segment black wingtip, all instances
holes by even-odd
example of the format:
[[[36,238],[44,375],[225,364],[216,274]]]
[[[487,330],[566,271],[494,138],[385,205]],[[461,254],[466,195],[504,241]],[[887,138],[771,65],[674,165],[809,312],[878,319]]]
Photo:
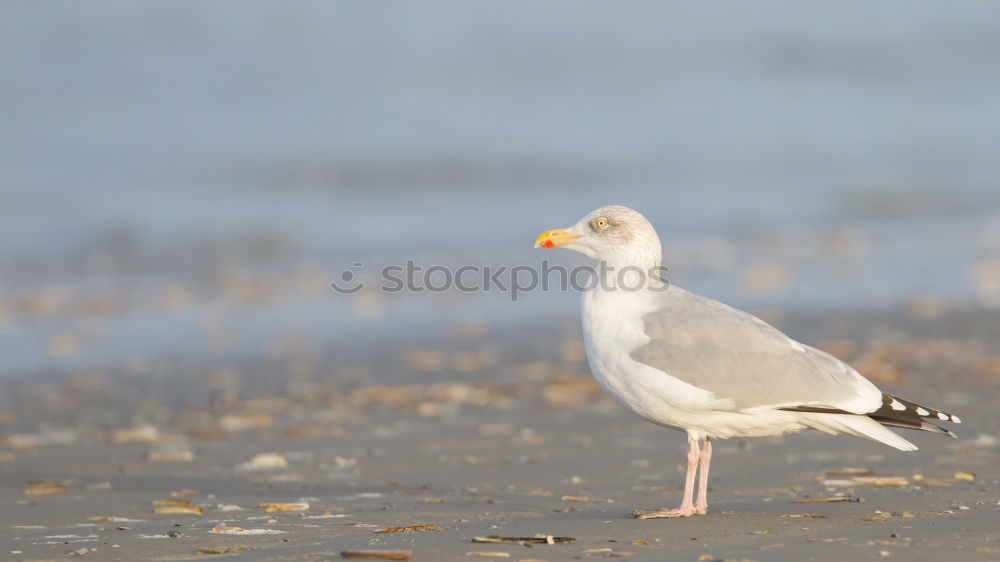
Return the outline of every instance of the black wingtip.
[[[949,422],[959,424],[963,421],[956,415],[923,406],[913,402],[891,395],[883,393],[883,402],[880,408],[866,415],[885,426],[925,431],[947,435],[952,438],[958,438],[953,432],[930,423],[926,420]],[[780,410],[801,412],[843,414],[856,415],[841,409],[810,405],[805,406],[784,407]]]

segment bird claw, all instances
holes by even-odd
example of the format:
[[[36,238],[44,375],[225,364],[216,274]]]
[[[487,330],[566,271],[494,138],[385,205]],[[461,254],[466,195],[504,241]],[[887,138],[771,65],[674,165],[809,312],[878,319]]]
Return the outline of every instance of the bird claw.
[[[694,515],[707,513],[707,507],[701,512],[693,506],[683,506],[676,509],[648,510],[636,510],[632,512],[632,516],[637,519],[671,518],[688,517]]]

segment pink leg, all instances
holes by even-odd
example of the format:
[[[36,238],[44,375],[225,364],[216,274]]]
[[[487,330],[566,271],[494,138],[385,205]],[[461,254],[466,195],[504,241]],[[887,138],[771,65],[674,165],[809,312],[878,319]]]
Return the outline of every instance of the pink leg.
[[[699,480],[699,492],[697,501],[694,507],[697,514],[706,514],[708,510],[707,492],[708,482],[708,476],[712,453],[712,446],[709,438],[705,438],[700,457]]]
[[[632,512],[633,517],[641,519],[685,517],[696,514],[697,512],[693,502],[695,478],[697,473],[700,456],[698,442],[694,439],[689,437],[689,451],[687,456],[688,462],[683,500],[679,508],[675,509],[667,509],[651,511],[641,510],[637,510]]]

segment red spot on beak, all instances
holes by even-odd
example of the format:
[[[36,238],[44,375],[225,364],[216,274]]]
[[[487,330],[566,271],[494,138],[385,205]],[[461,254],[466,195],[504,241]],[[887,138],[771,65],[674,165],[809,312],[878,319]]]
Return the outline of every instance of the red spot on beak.
[[[542,243],[542,245],[543,247],[548,248],[552,248],[554,247],[554,243],[550,240],[547,240]]]

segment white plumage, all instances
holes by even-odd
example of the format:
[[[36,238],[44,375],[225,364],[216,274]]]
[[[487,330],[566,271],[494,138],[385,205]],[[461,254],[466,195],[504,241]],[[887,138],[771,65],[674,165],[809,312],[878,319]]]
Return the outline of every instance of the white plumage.
[[[783,434],[810,428],[833,434],[852,434],[908,451],[917,447],[886,427],[893,426],[952,434],[923,420],[928,417],[959,423],[958,417],[885,394],[847,364],[826,353],[795,341],[752,315],[669,284],[662,276],[660,237],[644,217],[627,207],[612,206],[598,209],[569,228],[544,232],[535,247],[565,246],[602,262],[592,289],[584,293],[582,311],[584,341],[592,372],[602,387],[621,404],[650,421],[687,432],[690,446],[684,499],[678,509],[634,513],[641,518],[685,516],[707,512],[707,478],[711,455],[711,438],[747,437]],[[698,501],[693,495],[696,471],[700,476]]]

